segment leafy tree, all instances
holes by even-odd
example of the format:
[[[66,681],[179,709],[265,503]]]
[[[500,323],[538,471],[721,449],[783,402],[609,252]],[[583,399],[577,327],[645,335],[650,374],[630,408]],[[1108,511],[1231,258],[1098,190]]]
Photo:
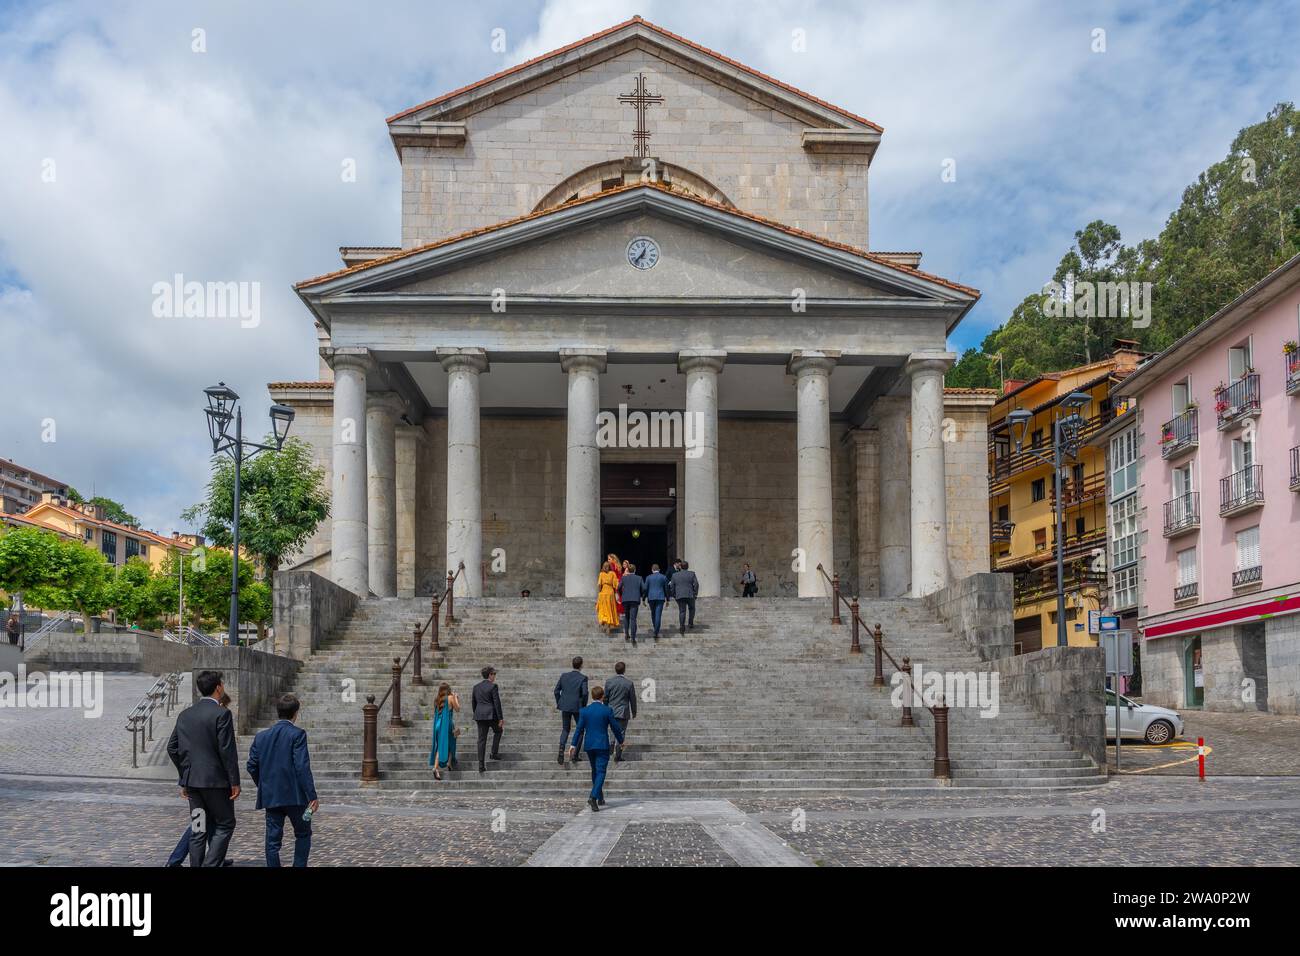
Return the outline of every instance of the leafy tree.
[[[102,506],[106,520],[133,527],[139,527],[139,519],[127,512],[122,504],[112,499],[102,496],[93,497],[87,502],[73,487],[69,487],[67,496],[70,501],[78,504],[85,503]]]
[[[184,573],[185,606],[191,615],[206,620],[229,623],[231,568],[231,552],[223,549],[211,548],[205,550],[197,559],[189,558]],[[255,584],[253,567],[249,561],[241,560],[239,566],[239,597],[241,618],[243,617],[248,589]],[[249,608],[255,611],[256,603],[250,599]]]
[[[31,605],[54,610],[74,610],[80,612],[84,621],[88,624],[90,617],[100,613],[111,604],[110,587],[113,577],[113,568],[100,552],[77,541],[70,541],[55,536],[55,546],[46,578],[28,590],[27,597]]]
[[[945,382],[946,386],[968,388],[1000,388],[998,364],[996,357],[987,355],[975,348],[970,348],[965,351],[961,357],[948,372]]]
[[[126,564],[117,569],[109,590],[111,604],[125,621],[139,623],[143,620],[157,618],[169,608],[165,601],[165,592],[157,586],[154,573],[148,562],[141,558],[135,557],[128,560]]]
[[[60,537],[55,533],[34,528],[14,528],[0,534],[0,589],[9,594],[22,593],[52,581],[56,564]]]
[[[258,558],[271,579],[285,557],[302,547],[329,513],[329,495],[324,489],[324,471],[313,463],[310,446],[300,439],[290,438],[279,451],[267,451],[244,463],[241,474],[240,531],[241,550]],[[233,512],[234,463],[226,456],[215,456],[212,461],[212,475],[208,484],[206,500],[185,511],[182,516],[188,522],[201,522],[201,532],[217,546],[228,548],[232,545],[231,527]]]

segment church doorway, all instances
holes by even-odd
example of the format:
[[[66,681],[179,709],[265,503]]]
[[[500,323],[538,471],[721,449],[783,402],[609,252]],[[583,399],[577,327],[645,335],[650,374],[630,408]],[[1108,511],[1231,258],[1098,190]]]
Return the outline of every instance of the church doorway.
[[[648,574],[652,563],[666,570],[673,556],[676,518],[676,464],[669,462],[638,463],[634,462],[608,462],[601,465],[602,555],[612,553],[635,564],[642,577]]]

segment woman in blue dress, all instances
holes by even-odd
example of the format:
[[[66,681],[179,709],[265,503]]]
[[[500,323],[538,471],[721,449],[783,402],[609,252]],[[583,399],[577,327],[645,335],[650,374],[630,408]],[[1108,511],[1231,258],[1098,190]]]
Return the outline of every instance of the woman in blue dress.
[[[452,691],[449,684],[445,682],[439,686],[433,706],[432,741],[429,764],[434,770],[434,779],[441,780],[440,768],[457,769],[456,740],[458,733],[454,723],[454,712],[458,712],[460,708],[458,698]]]

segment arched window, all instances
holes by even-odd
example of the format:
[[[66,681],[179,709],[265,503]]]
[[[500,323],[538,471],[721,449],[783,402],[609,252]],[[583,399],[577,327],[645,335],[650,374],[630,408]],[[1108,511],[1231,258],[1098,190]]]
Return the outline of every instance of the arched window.
[[[568,177],[550,190],[534,208],[534,212],[542,211],[619,186],[641,175],[641,166],[628,167],[626,159],[616,159],[593,165]],[[734,206],[727,196],[704,178],[681,167],[665,163],[657,163],[651,168],[657,181],[677,191],[728,206]]]

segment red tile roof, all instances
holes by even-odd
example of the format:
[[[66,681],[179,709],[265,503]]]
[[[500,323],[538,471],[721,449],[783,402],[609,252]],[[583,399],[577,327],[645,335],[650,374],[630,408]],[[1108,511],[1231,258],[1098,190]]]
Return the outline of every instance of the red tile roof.
[[[880,133],[884,128],[873,122],[783,82],[724,55],[664,29],[638,16],[630,19],[599,32],[534,58],[391,116],[386,121],[390,123],[522,70],[532,65],[568,52],[638,23],[662,36],[684,44],[699,52],[743,71],[753,77],[773,84],[788,92],[817,104],[856,122],[862,123]]]
[[[655,189],[722,212],[776,229],[790,235],[857,256],[899,273],[923,278],[967,295],[980,296],[979,290],[943,278],[916,268],[901,265],[874,253],[719,203],[672,189],[660,183],[652,181],[622,185],[544,210],[539,210],[493,225],[482,227],[383,257],[371,260],[295,283],[294,289],[303,289],[319,283],[370,269],[476,236],[487,234],[528,221],[599,200],[608,196],[637,189]]]
[[[276,382],[268,383],[267,387],[270,389],[317,389],[321,390],[332,389],[334,383],[331,381],[305,381],[301,382]]]

